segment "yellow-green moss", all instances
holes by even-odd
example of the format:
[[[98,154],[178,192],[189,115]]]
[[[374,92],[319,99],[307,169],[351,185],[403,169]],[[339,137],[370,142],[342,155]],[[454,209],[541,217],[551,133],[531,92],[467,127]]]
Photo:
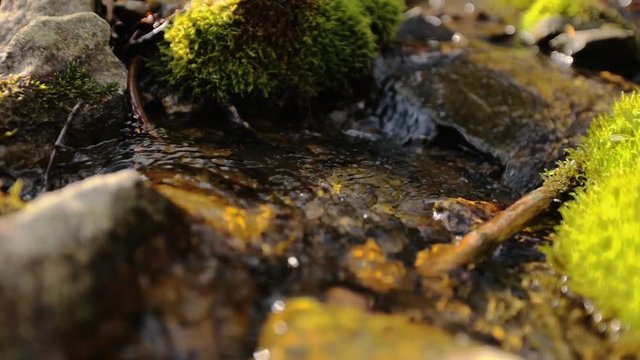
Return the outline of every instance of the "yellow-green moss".
[[[276,101],[311,98],[324,91],[348,92],[353,81],[368,75],[380,44],[389,40],[400,20],[402,7],[401,0],[193,0],[190,7],[176,18],[165,34],[166,42],[161,45],[161,57],[168,69],[167,81],[186,96],[224,101],[235,98],[269,98]]]
[[[606,315],[617,317],[640,335],[640,175],[640,95],[633,94],[622,97],[613,107],[613,111],[594,120],[581,146],[571,154],[571,158],[580,165],[584,172],[584,186],[574,192],[574,199],[560,209],[563,220],[557,231],[552,253],[555,260],[570,277],[570,287],[576,292],[593,300],[599,310]]]
[[[42,130],[43,124],[54,123],[60,119],[64,120],[75,103],[81,100],[89,104],[94,104],[102,101],[107,97],[116,93],[118,88],[115,84],[101,85],[96,82],[87,75],[86,68],[80,64],[70,63],[66,69],[50,79],[36,80],[26,77],[20,77],[13,75],[4,78],[0,77],[0,144],[11,141],[16,137],[21,136],[26,129],[22,127],[28,124]],[[33,121],[34,117],[39,121]],[[45,136],[40,132],[41,137]]]
[[[557,16],[561,16],[565,18],[572,18],[580,20],[587,20],[594,15],[594,10],[595,0],[537,0],[526,10],[521,19],[521,25],[524,30],[530,30],[534,28],[538,22],[550,17]]]

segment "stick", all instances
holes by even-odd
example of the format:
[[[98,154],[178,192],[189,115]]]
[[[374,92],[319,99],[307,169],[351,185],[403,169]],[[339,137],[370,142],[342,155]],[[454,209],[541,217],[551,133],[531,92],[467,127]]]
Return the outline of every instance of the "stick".
[[[128,78],[128,85],[131,101],[132,109],[134,113],[137,117],[140,123],[145,126],[150,123],[147,116],[145,112],[141,101],[138,87],[137,82],[137,74],[138,70],[139,56],[135,56],[129,65]]]
[[[501,212],[495,217],[467,234],[457,244],[441,244],[435,245],[427,251],[420,253],[416,260],[415,266],[420,274],[427,277],[444,275],[459,267],[477,260],[482,255],[490,251],[498,245],[510,238],[519,231],[528,223],[548,208],[554,198],[567,191],[579,172],[577,163],[570,161],[564,161],[559,167],[539,188],[529,193]]]
[[[45,191],[49,190],[49,176],[57,153],[57,149],[61,147],[64,137],[71,122],[83,104],[81,99],[73,108],[69,114],[66,121],[59,134],[54,144],[44,176],[44,185]]]
[[[129,41],[127,45],[128,46],[140,45],[147,42],[150,42],[156,39],[160,34],[164,32],[169,25],[172,18],[174,18],[176,13],[174,13],[162,19],[162,23],[152,30],[144,35],[136,38],[132,37]]]

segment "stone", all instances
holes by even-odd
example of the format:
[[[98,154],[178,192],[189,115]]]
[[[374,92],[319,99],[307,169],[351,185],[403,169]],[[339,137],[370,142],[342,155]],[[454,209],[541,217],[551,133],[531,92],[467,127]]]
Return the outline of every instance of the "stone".
[[[30,22],[40,16],[61,16],[84,12],[90,12],[94,10],[93,0],[4,0],[0,2],[0,53],[4,52],[3,48],[13,37],[16,33]]]
[[[65,70],[72,63],[80,63],[86,67],[88,75],[98,83],[104,85],[115,83],[122,93],[126,87],[127,75],[124,66],[109,49],[110,28],[108,24],[95,13],[85,12],[62,16],[42,16],[34,19],[14,35],[4,48],[4,54],[0,54],[0,73],[24,76],[30,76],[37,79],[43,79]]]
[[[391,55],[388,61],[393,65],[379,67],[388,70],[379,72],[382,87],[375,116],[378,120],[378,125],[385,137],[399,143],[428,143],[440,135],[442,141],[467,143],[478,151],[494,158],[504,167],[502,182],[518,193],[527,192],[542,182],[540,173],[553,167],[556,161],[562,157],[566,148],[575,145],[593,117],[608,110],[610,105],[625,87],[599,79],[582,76],[567,68],[558,67],[539,57],[531,50],[506,49],[474,40],[462,54],[452,53],[446,61],[419,63],[407,55],[398,67],[397,55]],[[437,52],[429,57],[437,58]],[[447,58],[443,53],[440,58]]]
[[[172,261],[187,249],[189,230],[184,213],[144,183],[140,175],[130,169],[113,174],[97,176],[68,186],[61,190],[42,195],[17,212],[0,218],[0,306],[3,310],[0,314],[0,355],[3,359],[22,358],[18,354],[28,354],[39,359],[52,347],[69,358],[86,357],[83,351],[89,354],[114,351],[117,343],[130,337],[135,325],[135,314],[141,305],[138,272],[151,276],[166,269]]]
[[[351,306],[323,304],[311,298],[293,298],[286,301],[281,309],[274,310],[262,328],[258,348],[254,353],[254,359],[387,359],[397,358],[401,359],[478,360],[482,359],[513,360],[521,359],[520,357],[492,347],[480,345],[465,337],[457,338],[440,329],[424,324],[418,324],[401,315],[393,315],[370,313]]]
[[[92,145],[116,137],[124,122],[126,110],[124,92],[127,85],[127,73],[125,67],[110,50],[109,43],[111,30],[109,24],[93,12],[93,0],[53,1],[35,0],[6,0],[0,3],[0,177],[12,180],[19,178],[25,179],[25,192],[35,194],[43,181],[43,173],[54,144],[64,125],[72,108],[82,99],[85,104],[71,122],[62,144],[68,148],[77,148]]]

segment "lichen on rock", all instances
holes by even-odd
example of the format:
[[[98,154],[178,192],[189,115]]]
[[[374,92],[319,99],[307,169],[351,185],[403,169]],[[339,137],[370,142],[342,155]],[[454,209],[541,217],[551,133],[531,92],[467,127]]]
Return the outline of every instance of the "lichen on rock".
[[[353,82],[368,77],[379,45],[390,40],[401,17],[402,4],[396,0],[379,0],[366,2],[359,0],[226,0],[222,1],[194,0],[186,11],[178,16],[165,35],[166,42],[161,45],[162,61],[170,69],[166,76],[168,83],[189,97],[204,97],[222,101],[237,98],[266,98],[277,103],[293,100],[311,98],[323,92],[348,93]]]

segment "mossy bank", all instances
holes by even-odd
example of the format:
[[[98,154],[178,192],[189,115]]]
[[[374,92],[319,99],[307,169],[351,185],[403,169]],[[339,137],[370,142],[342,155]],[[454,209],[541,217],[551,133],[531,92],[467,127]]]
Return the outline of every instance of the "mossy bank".
[[[46,164],[54,144],[74,105],[81,101],[85,104],[70,125],[63,143],[68,146],[81,146],[93,144],[115,135],[123,122],[125,105],[123,93],[119,92],[116,85],[100,85],[88,76],[84,66],[78,63],[70,63],[67,68],[51,77],[37,80],[29,77],[12,75],[0,77],[0,161],[1,177],[12,179],[27,177],[27,191],[32,182],[39,182],[42,171]]]
[[[166,42],[161,45],[162,61],[168,68],[166,79],[170,86],[179,90],[182,95],[193,98],[210,98],[222,103],[237,99],[265,99],[278,104],[305,101],[323,93],[349,94],[355,82],[370,77],[373,60],[381,46],[393,39],[396,28],[399,24],[404,6],[402,0],[378,0],[372,1],[352,0],[194,0],[185,12],[177,16],[165,35]]]

